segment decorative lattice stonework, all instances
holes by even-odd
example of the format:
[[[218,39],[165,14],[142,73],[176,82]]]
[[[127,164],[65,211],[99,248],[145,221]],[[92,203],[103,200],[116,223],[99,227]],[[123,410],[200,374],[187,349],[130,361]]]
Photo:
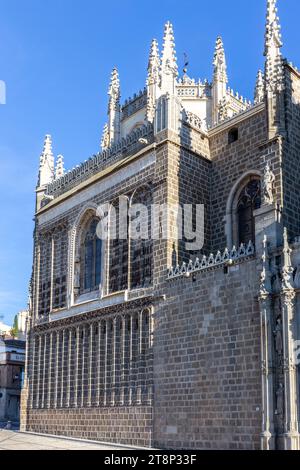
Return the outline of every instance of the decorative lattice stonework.
[[[216,255],[212,254],[209,256],[203,256],[201,261],[198,257],[195,261],[191,260],[187,263],[184,262],[181,266],[171,267],[168,272],[168,280],[184,276],[188,278],[190,274],[211,268],[217,267],[223,265],[230,265],[243,260],[254,255],[255,253],[255,247],[251,241],[247,246],[242,243],[238,250],[235,246],[230,251],[227,247],[222,254],[219,250]]]

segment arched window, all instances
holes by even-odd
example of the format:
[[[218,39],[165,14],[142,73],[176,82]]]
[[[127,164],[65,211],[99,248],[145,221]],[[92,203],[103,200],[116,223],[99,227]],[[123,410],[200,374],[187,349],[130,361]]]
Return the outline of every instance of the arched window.
[[[128,217],[127,210],[128,200],[126,196],[121,196],[118,201],[113,202],[110,209],[109,226],[109,251],[108,268],[109,266],[108,275],[108,292],[111,293],[121,292],[128,289],[128,252],[129,248],[128,241]]]
[[[98,238],[97,231],[98,219],[93,218],[87,228],[85,235],[82,241],[82,254],[81,261],[82,259],[81,273],[81,293],[92,292],[98,290],[101,282],[102,251],[102,240]]]
[[[256,209],[260,208],[261,204],[261,184],[259,179],[253,178],[244,187],[240,193],[238,197],[237,204],[237,218],[238,240],[239,244],[243,243],[246,244],[250,241],[255,242],[255,223],[253,213]]]
[[[130,242],[130,258],[131,288],[134,289],[149,287],[152,283],[153,267],[153,244],[151,234],[151,219],[152,193],[150,187],[146,186],[147,187],[142,187],[133,194],[131,201],[131,213],[130,224],[132,232]]]

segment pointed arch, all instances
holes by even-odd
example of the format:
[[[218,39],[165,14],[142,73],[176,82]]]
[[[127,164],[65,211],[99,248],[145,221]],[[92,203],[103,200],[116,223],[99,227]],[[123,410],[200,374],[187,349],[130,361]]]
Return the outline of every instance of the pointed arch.
[[[244,173],[235,183],[231,189],[227,202],[226,208],[225,227],[225,232],[227,240],[227,245],[230,249],[234,245],[238,246],[240,244],[239,225],[238,214],[240,199],[240,197],[243,191],[251,181],[260,181],[262,176],[260,172],[256,170],[251,170]],[[255,242],[255,239],[250,241]]]
[[[84,292],[83,285],[83,239],[88,233],[92,220],[97,220],[97,205],[94,203],[89,203],[82,208],[75,221],[70,232],[70,243],[69,266],[69,293],[68,291],[69,306],[73,305],[77,297]],[[101,268],[97,267],[97,274],[102,279],[103,274],[102,249],[101,245]],[[99,252],[100,241],[98,244],[95,236],[95,244]]]

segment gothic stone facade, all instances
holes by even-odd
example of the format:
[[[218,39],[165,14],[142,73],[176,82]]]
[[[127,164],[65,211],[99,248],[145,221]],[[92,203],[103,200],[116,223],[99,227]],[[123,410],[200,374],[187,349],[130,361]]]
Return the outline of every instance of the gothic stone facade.
[[[299,428],[299,368],[294,350],[300,335],[300,184],[300,73],[282,57],[276,2],[268,0],[267,11],[265,73],[259,72],[253,105],[228,88],[226,62],[222,39],[217,39],[213,83],[191,80],[186,73],[179,81],[176,60],[172,25],[166,24],[163,52],[160,58],[156,41],[152,42],[149,62],[147,88],[121,106],[118,71],[113,70],[109,92],[108,122],[103,133],[102,152],[68,173],[64,171],[63,159],[60,155],[55,169],[50,136],[46,137],[40,165],[34,243],[34,262],[30,303],[31,325],[28,335],[25,385],[22,398],[22,430],[32,431],[149,447],[185,449],[300,449]],[[98,221],[97,206],[104,204],[117,209],[119,196],[129,205],[141,202],[149,208],[154,204],[203,204],[205,208],[204,246],[200,252],[188,252],[185,244],[174,237],[158,237],[153,240],[98,240],[95,230]],[[175,225],[172,210],[160,215],[157,231],[164,224],[173,231]]]

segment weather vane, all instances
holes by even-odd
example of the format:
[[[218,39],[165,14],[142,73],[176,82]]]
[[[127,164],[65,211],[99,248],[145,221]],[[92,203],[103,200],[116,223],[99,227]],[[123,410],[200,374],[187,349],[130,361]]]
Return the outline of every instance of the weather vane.
[[[189,60],[187,53],[184,53],[184,66],[183,71],[186,76],[188,70]]]

